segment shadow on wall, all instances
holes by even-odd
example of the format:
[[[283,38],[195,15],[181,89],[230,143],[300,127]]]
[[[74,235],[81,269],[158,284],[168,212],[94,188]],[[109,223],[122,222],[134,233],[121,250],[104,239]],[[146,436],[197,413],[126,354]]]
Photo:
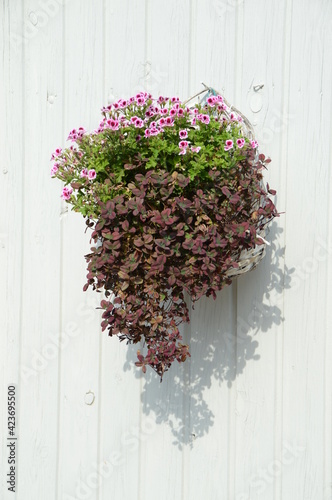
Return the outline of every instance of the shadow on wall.
[[[237,376],[244,371],[247,362],[251,360],[259,360],[260,356],[256,352],[259,343],[254,338],[258,331],[266,332],[274,325],[280,325],[283,320],[281,310],[283,290],[291,287],[291,275],[294,269],[288,270],[283,263],[284,249],[277,243],[282,231],[275,221],[270,227],[270,237],[271,245],[267,249],[265,258],[256,269],[219,293],[216,300],[204,297],[194,304],[195,309],[191,311],[191,322],[182,326],[183,339],[190,345],[191,358],[184,363],[174,364],[164,377],[162,383],[157,375],[149,368],[143,377],[144,383],[141,397],[143,413],[153,416],[159,424],[168,424],[175,439],[173,443],[181,449],[185,445],[192,445],[194,440],[205,435],[214,424],[214,415],[207,402],[209,394],[204,392],[210,388],[214,380],[220,384],[220,400],[217,405],[224,405],[227,410],[228,400],[227,387],[231,387]],[[135,370],[135,376],[139,378],[143,375],[135,366],[137,346],[128,346],[127,357],[123,370]],[[242,304],[237,315],[237,302]],[[217,392],[213,391],[214,400]],[[270,302],[271,291],[273,295]]]

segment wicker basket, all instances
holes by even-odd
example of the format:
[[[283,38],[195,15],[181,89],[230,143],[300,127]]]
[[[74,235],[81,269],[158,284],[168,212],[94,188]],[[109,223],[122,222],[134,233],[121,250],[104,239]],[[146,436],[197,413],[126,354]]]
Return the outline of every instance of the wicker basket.
[[[254,269],[266,254],[266,245],[269,244],[265,239],[267,232],[266,224],[268,223],[270,219],[264,219],[260,224],[262,227],[257,228],[257,236],[261,238],[264,242],[263,244],[254,246],[254,248],[242,251],[237,259],[238,268],[231,268],[225,273],[228,278],[235,278]],[[238,109],[233,106],[223,97],[223,101],[229,109],[224,111],[225,117],[230,120],[230,113],[234,112],[239,115],[242,119],[241,127],[243,136],[253,141],[255,137],[253,127],[250,122]],[[184,102],[187,104],[195,100],[195,99],[202,104],[204,104],[209,96],[216,95],[223,95],[221,93],[203,83],[204,89],[188,99]],[[266,187],[262,179],[261,186],[266,192]],[[259,153],[256,149],[256,160],[258,160]]]

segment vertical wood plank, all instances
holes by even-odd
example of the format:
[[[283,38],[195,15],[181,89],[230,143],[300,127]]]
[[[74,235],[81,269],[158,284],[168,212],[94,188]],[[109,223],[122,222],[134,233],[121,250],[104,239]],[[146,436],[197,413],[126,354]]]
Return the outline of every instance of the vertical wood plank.
[[[212,298],[200,300],[191,312],[190,335],[190,344],[192,356],[190,360],[189,390],[190,398],[187,410],[189,421],[190,446],[186,448],[184,459],[184,479],[183,498],[202,499],[234,498],[234,432],[235,408],[234,387],[236,375],[236,331],[235,327],[236,311],[236,287],[233,285],[219,292],[215,302]],[[191,24],[190,83],[192,93],[200,89],[202,81],[223,93],[227,99],[233,102],[235,94],[236,48],[236,8],[222,1],[207,2],[193,1],[192,5]],[[239,355],[245,364],[245,349]]]
[[[331,174],[329,161],[331,150],[331,94],[330,90],[331,66],[327,61],[331,59],[331,36],[329,27],[332,19],[331,3],[324,1],[314,4],[293,0],[291,49],[290,98],[297,111],[289,126],[288,137],[286,241],[286,262],[289,267],[295,267],[294,285],[285,294],[285,309],[283,375],[283,399],[284,403],[283,422],[284,440],[294,444],[293,471],[282,478],[281,497],[306,498],[329,498],[325,490],[328,486],[324,477],[326,451],[331,446],[326,444],[324,434],[326,394],[331,394],[331,378],[324,383],[326,373],[324,367],[326,340],[326,320],[330,306],[326,301],[328,268],[327,264],[331,261],[331,251],[328,246],[330,228],[330,190]]]
[[[154,430],[154,421],[150,426],[143,426],[140,417],[140,400],[141,380],[139,371],[135,366],[137,346],[128,346],[114,337],[109,337],[105,331],[101,339],[101,394],[99,450],[99,470],[103,478],[100,490],[100,500],[104,500],[117,497],[126,500],[139,498],[139,486],[140,448],[143,441],[149,439]],[[104,45],[104,105],[108,104],[118,99],[134,95],[141,90],[149,75],[149,66],[146,62],[145,51],[145,26],[146,12],[145,1],[112,0],[105,2],[104,21],[105,30]]]
[[[0,186],[0,204],[1,208],[0,227],[0,310],[1,322],[0,351],[1,366],[0,403],[1,413],[0,464],[1,476],[0,497],[6,500],[18,498],[16,493],[8,491],[7,474],[9,472],[7,440],[8,432],[7,397],[7,386],[12,383],[17,385],[16,408],[16,419],[17,433],[19,429],[19,418],[21,386],[20,373],[20,349],[22,317],[21,313],[22,289],[22,272],[23,186],[22,152],[23,146],[24,126],[21,121],[17,123],[17,117],[22,117],[23,101],[22,95],[23,61],[23,46],[21,37],[23,21],[23,11],[21,3],[14,5],[8,1],[4,1],[1,8],[2,28],[0,38],[0,72],[2,79],[0,98],[1,125],[0,144],[1,149]],[[17,445],[16,458],[18,458],[19,447]],[[16,462],[16,474],[20,471]]]
[[[59,125],[61,121],[61,78],[56,63],[61,53],[62,18],[60,8],[58,14],[51,17],[45,10],[41,10],[37,0],[23,2],[23,41],[24,51],[23,105],[17,118],[22,121],[24,128],[23,148],[20,166],[23,178],[22,253],[22,273],[21,330],[22,340],[20,364],[20,393],[18,457],[19,461],[18,482],[18,498],[32,499],[45,497],[55,500],[56,480],[57,417],[59,315],[58,310],[60,291],[59,275],[60,265],[58,258],[60,249],[59,242],[60,231],[59,214],[60,205],[58,195],[53,189],[50,177],[50,154],[59,135]]]
[[[245,499],[263,497],[268,500],[274,498],[276,485],[285,470],[278,471],[282,449],[281,422],[281,362],[284,272],[284,228],[285,217],[272,222],[268,239],[273,242],[267,249],[267,254],[256,270],[239,279],[237,285],[237,349],[241,346],[246,338],[251,338],[256,345],[254,360],[248,363],[244,370],[238,369],[236,401],[236,471],[235,480],[237,497]],[[288,89],[284,71],[285,51],[289,48],[286,42],[290,26],[285,22],[286,2],[271,6],[259,0],[252,0],[242,4],[238,27],[238,65],[237,78],[239,82],[238,105],[254,126],[261,152],[273,159],[268,172],[264,172],[265,180],[278,189],[278,209],[283,212],[285,200],[285,178],[280,167],[280,158],[282,154],[282,133],[286,123],[279,124],[283,113],[283,102]],[[273,467],[276,462],[276,472],[268,470],[266,479],[261,471]],[[272,59],[270,53],[276,53]]]
[[[98,304],[98,297],[90,290],[84,293],[82,289],[86,279],[86,262],[83,256],[88,253],[90,236],[88,231],[85,235],[85,222],[80,214],[68,211],[68,206],[64,203],[62,209],[62,249],[61,253],[62,263],[61,283],[62,287],[61,307],[62,329],[68,338],[67,347],[61,351],[61,369],[59,410],[60,414],[58,468],[58,499],[88,498],[94,500],[98,498],[100,478],[98,471],[99,386],[99,350],[101,330],[100,323],[100,312],[94,309]],[[64,10],[64,41],[62,59],[63,83],[64,87],[62,144],[72,128],[83,126],[88,130],[94,130],[99,122],[100,109],[103,103],[103,59],[103,0],[82,2],[73,0],[66,3]]]
[[[188,366],[181,365],[176,362],[165,375],[161,384],[158,376],[150,370],[143,378],[142,395],[142,427],[155,425],[154,433],[142,442],[140,456],[140,494],[139,498],[149,500],[154,498],[157,490],[161,500],[171,498],[178,500],[182,499],[182,482],[183,474],[182,449],[188,438],[189,417],[186,412],[188,408],[186,400],[188,396]],[[182,99],[189,98],[190,56],[190,1],[179,2],[159,0],[147,2],[146,25],[146,59],[149,73],[143,89],[152,93],[154,97],[163,96],[178,96]],[[183,325],[181,332],[183,336],[187,328]]]

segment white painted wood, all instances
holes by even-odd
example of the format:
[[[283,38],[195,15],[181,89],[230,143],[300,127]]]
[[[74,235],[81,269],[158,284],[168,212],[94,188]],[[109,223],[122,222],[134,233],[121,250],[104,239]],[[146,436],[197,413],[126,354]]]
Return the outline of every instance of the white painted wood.
[[[8,433],[7,424],[7,386],[12,383],[17,384],[17,392],[20,387],[20,352],[22,317],[21,308],[23,293],[22,288],[23,198],[23,170],[22,166],[23,150],[24,127],[21,121],[17,123],[17,117],[22,115],[23,104],[22,87],[22,81],[23,47],[17,37],[20,33],[23,16],[23,10],[21,4],[11,5],[7,1],[3,3],[1,12],[3,25],[0,36],[0,48],[1,52],[0,73],[2,77],[0,100],[0,111],[2,118],[0,122],[0,146],[1,150],[0,177],[0,204],[1,208],[0,225],[0,298],[1,334],[0,341],[1,363],[0,391],[1,403],[0,459],[1,477],[0,496],[6,500],[10,498],[15,499],[15,494],[7,490],[8,455],[7,440]],[[15,402],[19,406],[19,391]],[[19,416],[17,415],[17,426],[19,423]]]
[[[109,337],[105,331],[102,335],[101,351],[101,385],[99,451],[99,461],[100,473],[103,477],[100,489],[100,500],[106,500],[120,496],[125,500],[137,498],[140,480],[139,471],[141,441],[149,436],[150,429],[142,430],[140,402],[141,396],[141,384],[140,373],[133,365],[136,360],[137,346],[127,347],[125,343],[120,343],[116,337]],[[104,19],[104,57],[105,62],[103,80],[104,87],[103,102],[106,105],[116,99],[128,97],[140,91],[148,69],[145,56],[145,18],[146,12],[144,2],[130,0],[105,2]]]
[[[182,366],[176,362],[173,370],[165,375],[162,385],[156,373],[150,373],[144,381],[142,388],[142,412],[141,421],[143,427],[148,426],[155,420],[154,433],[141,443],[139,471],[140,475],[139,499],[153,500],[158,492],[158,497],[162,500],[172,499],[177,500],[182,499],[183,491],[182,481],[184,464],[183,459],[183,443],[188,440],[190,432],[189,425],[188,385],[190,365]],[[155,95],[172,96],[179,96],[183,99],[189,97],[190,45],[190,4],[188,0],[182,2],[157,0],[147,2],[146,29],[146,59],[149,63],[149,73],[145,83],[145,89]],[[188,342],[189,327],[185,327],[181,332]],[[179,57],[179,47],[181,47],[181,54],[187,56]],[[156,21],[160,16],[160,22]]]
[[[332,244],[331,233],[332,159],[331,36],[332,6],[330,0],[310,1],[216,0],[208,1],[32,0],[13,2],[5,0],[2,7],[1,56],[0,65],[3,84],[1,96],[0,235],[1,397],[1,498],[44,500],[172,499],[211,500],[330,500],[332,496],[332,452],[331,294]],[[97,294],[83,291],[89,237],[80,214],[68,213],[60,198],[60,185],[49,177],[49,157],[56,146],[63,146],[69,129],[82,125],[92,130],[99,121],[101,105],[141,90],[187,97],[199,89],[201,80],[216,87],[253,122],[261,148],[273,161],[265,177],[278,192],[278,208],[285,212],[271,229],[272,246],[258,269],[240,279],[214,299],[202,299],[191,313],[191,324],[183,326],[183,334],[191,348],[192,359],[165,375],[162,385],[151,371],[144,378],[133,365],[137,351],[101,333]],[[16,497],[7,491],[6,392],[9,382],[18,383],[18,485]]]
[[[256,271],[245,276],[238,283],[237,310],[237,341],[238,348],[250,338],[254,348],[247,358],[247,364],[237,378],[236,411],[236,480],[235,497],[272,499],[277,498],[281,475],[289,470],[285,467],[271,477],[261,478],[261,471],[279,461],[283,447],[281,431],[281,391],[282,369],[280,349],[282,345],[283,281],[287,275],[283,256],[285,243],[284,232],[285,217],[272,223],[269,238],[274,243],[268,248],[266,257]],[[288,82],[283,79],[287,68],[287,41],[291,26],[285,20],[287,1],[268,6],[265,2],[255,0],[243,3],[241,10],[238,45],[240,92],[238,106],[254,125],[257,138],[262,150],[273,159],[266,177],[272,186],[277,186],[278,192],[277,199],[280,212],[285,208],[285,183],[282,171],[275,161],[283,152],[282,134],[283,130],[279,120],[285,96],[288,91]],[[277,39],[281,45],[274,57],[270,57]]]
[[[236,336],[236,303],[237,285],[235,284],[219,293],[215,302],[211,297],[200,301],[192,312],[190,329],[192,353],[189,384],[191,389],[190,428],[192,447],[185,450],[186,471],[184,493],[184,498],[200,499],[209,496],[213,499],[225,497],[234,499],[235,477],[235,452],[234,448],[237,354],[243,359],[243,354],[237,353]],[[224,93],[228,100],[234,102],[236,90],[236,8],[221,2],[198,2],[192,2],[192,17],[191,87],[194,94],[201,81]],[[219,477],[216,482],[213,477]]]
[[[331,94],[330,90],[331,68],[326,62],[327,53],[331,47],[331,38],[327,20],[332,17],[331,3],[311,4],[294,0],[292,14],[292,31],[290,59],[289,94],[295,108],[295,116],[290,122],[288,131],[286,208],[287,212],[286,229],[286,265],[296,268],[294,284],[285,294],[284,314],[286,319],[284,327],[283,374],[283,439],[304,448],[294,460],[292,472],[284,477],[282,483],[282,496],[289,495],[295,498],[324,498],[329,481],[324,475],[324,448],[331,451],[331,444],[326,443],[323,433],[325,418],[324,398],[326,393],[324,382],[325,337],[328,333],[325,317],[330,306],[326,301],[327,265],[332,255],[323,248],[329,240],[330,222],[330,188],[328,180],[331,179],[330,146],[331,128]],[[301,196],[298,195],[298,172],[301,167]],[[302,144],[294,146],[300,136]],[[302,482],[293,480],[302,476]],[[310,16],[305,13],[310,6]]]
[[[62,216],[61,249],[62,268],[61,273],[61,326],[63,332],[74,327],[74,333],[66,348],[61,351],[60,366],[58,475],[57,482],[57,491],[58,499],[87,498],[94,500],[98,498],[99,479],[98,474],[98,444],[100,337],[100,313],[95,309],[98,304],[98,298],[89,290],[86,294],[82,291],[86,276],[86,263],[84,256],[89,250],[89,234],[85,234],[85,222],[78,213],[68,212]],[[63,86],[63,134],[66,138],[69,131],[76,127],[83,126],[87,129],[94,129],[98,121],[103,98],[103,57],[103,4],[102,0],[85,3],[83,8],[81,1],[66,2],[63,13],[63,42],[62,64]],[[63,203],[63,212],[67,207]]]
[[[19,147],[21,155],[7,169],[20,167],[22,179],[17,179],[18,193],[22,189],[22,205],[21,222],[12,220],[12,226],[18,225],[21,235],[15,243],[21,247],[21,284],[15,288],[21,289],[21,299],[11,297],[11,304],[15,301],[20,315],[17,319],[21,329],[19,395],[18,421],[19,427],[19,439],[17,448],[19,481],[17,485],[17,497],[31,499],[37,497],[55,498],[54,486],[55,482],[57,434],[58,349],[56,345],[59,328],[59,236],[59,198],[53,194],[49,179],[49,159],[53,141],[60,138],[61,113],[53,109],[49,98],[56,84],[61,78],[50,54],[55,58],[60,57],[54,42],[54,28],[42,29],[48,19],[39,12],[37,2],[30,2],[28,6],[24,4],[22,22],[25,27],[32,18],[34,30],[23,34],[24,38],[11,46],[23,51],[23,68],[15,74],[21,83],[22,99],[20,109],[15,112],[17,125],[8,123],[12,141],[16,135],[15,130],[21,123],[23,128],[22,145],[12,144],[12,148]],[[14,264],[20,265],[20,257]],[[46,285],[49,293],[44,292]],[[17,33],[21,34],[20,26]],[[41,469],[44,474],[39,476]]]

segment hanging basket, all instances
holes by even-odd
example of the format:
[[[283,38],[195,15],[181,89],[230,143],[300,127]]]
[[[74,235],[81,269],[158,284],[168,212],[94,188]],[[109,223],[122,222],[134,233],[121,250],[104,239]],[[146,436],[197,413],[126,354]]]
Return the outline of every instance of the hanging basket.
[[[253,269],[264,256],[268,223],[278,214],[269,194],[276,194],[263,183],[263,171],[269,160],[259,152],[252,126],[245,116],[232,106],[213,88],[205,86],[204,90],[183,103],[177,98],[155,98],[143,92],[127,100],[122,99],[102,110],[103,118],[96,130],[88,134],[83,127],[71,131],[68,138],[75,144],[65,150],[57,149],[53,155],[52,175],[66,182],[61,196],[86,218],[87,226],[92,229],[92,239],[95,243],[87,257],[88,269],[86,289],[90,286],[95,290],[105,292],[106,300],[100,301],[103,312],[102,329],[128,343],[142,343],[143,352],[139,351],[137,365],[145,371],[148,365],[162,376],[175,360],[182,362],[190,355],[188,345],[183,345],[178,326],[190,320],[184,293],[188,293],[194,302],[204,295],[216,298],[216,293],[238,276]]]
[[[233,279],[242,275],[256,268],[259,263],[264,257],[266,253],[266,245],[270,245],[265,238],[268,231],[268,224],[272,218],[268,217],[262,220],[260,225],[257,229],[257,233],[261,240],[261,244],[254,247],[254,248],[243,250],[237,258],[238,266],[239,267],[230,269],[225,273],[228,278]],[[226,106],[223,112],[227,120],[231,121],[232,117],[234,113],[241,118],[240,126],[244,137],[245,137],[250,141],[255,141],[255,135],[253,126],[245,115],[234,106],[229,103],[223,95],[223,102]],[[196,100],[204,105],[210,96],[222,95],[222,93],[202,83],[205,88],[185,101],[186,104],[191,104]],[[262,189],[267,190],[267,188],[262,177],[261,184]],[[259,152],[257,146],[255,160],[259,162]],[[261,204],[264,204],[264,199],[262,196]],[[255,207],[258,208],[258,202]]]

